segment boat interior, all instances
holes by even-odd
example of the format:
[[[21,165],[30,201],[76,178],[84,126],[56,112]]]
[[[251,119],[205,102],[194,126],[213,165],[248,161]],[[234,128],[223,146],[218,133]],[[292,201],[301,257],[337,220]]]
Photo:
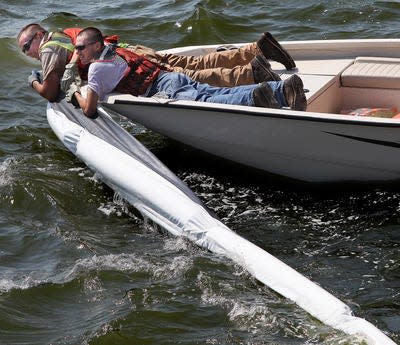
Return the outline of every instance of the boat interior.
[[[281,74],[282,79],[289,77],[291,73],[296,73],[302,78],[304,85],[308,102],[307,111],[325,113],[344,114],[362,108],[376,109],[380,107],[381,111],[376,113],[383,117],[392,117],[400,108],[400,58],[395,58],[364,56],[360,56],[353,59],[296,60],[297,69],[290,72],[281,69],[278,63],[273,62],[271,66]],[[385,113],[384,109],[389,109]]]
[[[281,75],[282,80],[288,78],[291,74],[296,73],[302,78],[308,102],[307,112],[338,114],[348,114],[352,111],[361,108],[371,110],[367,115],[381,117],[393,117],[400,112],[400,39],[378,39],[376,40],[340,40],[281,42],[295,60],[297,68],[288,72],[280,63],[271,61],[271,65],[274,71]],[[184,55],[192,55],[205,54],[216,49],[215,46],[205,46],[168,50]],[[366,113],[360,113],[357,115],[366,115]]]

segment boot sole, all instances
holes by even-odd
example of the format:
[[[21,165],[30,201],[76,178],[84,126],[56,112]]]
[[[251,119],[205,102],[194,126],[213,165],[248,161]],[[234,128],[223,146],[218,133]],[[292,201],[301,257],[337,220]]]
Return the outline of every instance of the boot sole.
[[[290,84],[291,85],[289,85],[293,92],[294,98],[294,100],[291,106],[293,110],[305,111],[307,107],[307,101],[304,92],[304,86],[303,82],[300,77],[299,77],[295,74],[291,77]],[[303,91],[301,96],[299,97],[298,91],[297,93],[296,90],[301,90]]]
[[[265,33],[264,32],[263,37],[265,37],[269,44],[270,44],[284,57],[282,58],[289,62],[288,63],[287,65],[284,64],[286,69],[289,70],[293,69],[297,66],[296,65],[293,59],[273,37],[270,33]]]

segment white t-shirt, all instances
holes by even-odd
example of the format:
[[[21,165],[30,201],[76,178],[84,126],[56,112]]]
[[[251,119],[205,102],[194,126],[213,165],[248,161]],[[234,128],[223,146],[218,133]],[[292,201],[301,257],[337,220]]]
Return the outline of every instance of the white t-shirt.
[[[88,72],[88,87],[98,95],[100,102],[104,99],[107,94],[113,91],[123,77],[125,72],[128,67],[126,61],[121,58],[117,57],[112,60],[103,61],[90,64]]]

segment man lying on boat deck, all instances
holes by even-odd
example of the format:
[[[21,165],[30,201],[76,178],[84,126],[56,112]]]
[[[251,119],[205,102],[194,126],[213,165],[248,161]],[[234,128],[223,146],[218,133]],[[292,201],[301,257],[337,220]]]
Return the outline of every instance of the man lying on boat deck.
[[[206,55],[198,56],[187,56],[159,53],[150,48],[138,45],[119,44],[143,56],[149,60],[163,67],[163,69],[186,74],[195,80],[217,86],[232,86],[252,84],[272,80],[280,80],[280,76],[273,72],[267,58],[280,62],[288,69],[294,68],[295,64],[292,58],[288,53],[274,38],[270,33],[265,32],[257,42],[247,44],[237,49],[211,53]],[[60,81],[66,68],[66,77],[63,83],[65,92],[69,85],[76,77],[78,66],[81,77],[86,78],[87,71],[82,64],[71,61],[73,54],[76,35],[80,32],[81,28],[68,28],[60,32],[49,32],[37,23],[31,23],[21,29],[17,37],[18,44],[23,53],[41,61],[43,76],[41,81],[38,72],[33,71],[28,80],[31,87],[43,97],[51,101],[56,100],[60,90]],[[106,36],[105,43],[111,42],[118,43],[118,36]]]
[[[109,92],[115,91],[148,97],[160,94],[171,99],[186,100],[263,107],[274,108],[289,107],[296,110],[306,110],[306,100],[301,79],[297,75],[293,75],[284,81],[271,81],[255,84],[232,87],[216,87],[194,81],[184,74],[162,70],[160,66],[151,62],[144,57],[124,48],[116,48],[111,45],[104,45],[103,35],[97,28],[89,27],[81,31],[77,36],[75,50],[82,64],[89,64],[88,75],[88,88],[87,97],[83,98],[79,91],[79,86],[73,83],[67,93],[66,99],[74,103],[75,99],[86,115],[91,116],[96,113],[97,105]]]

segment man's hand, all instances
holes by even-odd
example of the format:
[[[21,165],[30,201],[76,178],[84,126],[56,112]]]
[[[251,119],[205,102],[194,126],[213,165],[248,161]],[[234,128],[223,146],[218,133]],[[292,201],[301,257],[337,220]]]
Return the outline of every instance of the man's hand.
[[[40,83],[41,81],[41,76],[39,71],[37,70],[32,70],[32,71],[28,78],[28,82],[30,87],[33,87],[33,83],[36,81]]]
[[[64,73],[62,78],[60,82],[60,89],[65,93],[67,93],[72,83],[79,85],[81,84],[81,80],[78,71],[78,67],[76,63],[71,63],[66,65]]]
[[[97,94],[89,88],[88,87],[86,98],[82,97],[81,93],[75,92],[75,98],[79,104],[83,112],[86,116],[91,117],[95,116],[97,114],[97,110],[98,98]]]
[[[78,106],[78,103],[74,94],[76,92],[80,93],[80,89],[78,85],[77,84],[73,82],[72,84],[71,82],[69,89],[67,90],[65,98],[67,102],[71,103],[75,106]]]

